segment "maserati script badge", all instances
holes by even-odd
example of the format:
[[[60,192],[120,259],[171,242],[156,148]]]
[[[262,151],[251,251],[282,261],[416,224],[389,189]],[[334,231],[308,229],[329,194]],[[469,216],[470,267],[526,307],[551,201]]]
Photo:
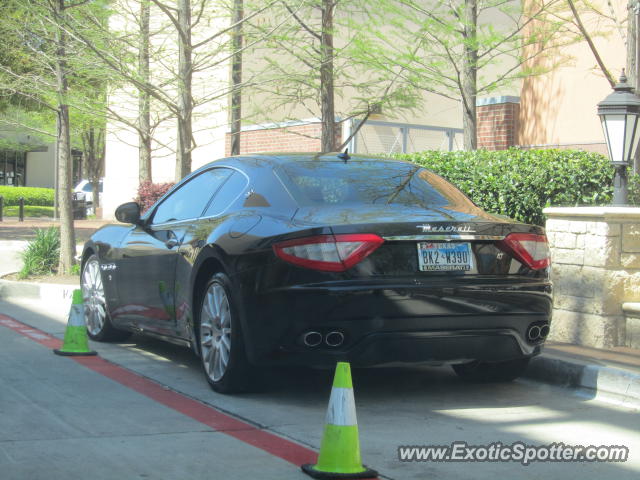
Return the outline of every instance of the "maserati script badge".
[[[469,226],[461,225],[463,226],[454,226],[450,225],[446,226],[437,225],[439,226],[429,225],[424,224],[416,227],[419,228],[425,233],[474,233],[475,231]]]

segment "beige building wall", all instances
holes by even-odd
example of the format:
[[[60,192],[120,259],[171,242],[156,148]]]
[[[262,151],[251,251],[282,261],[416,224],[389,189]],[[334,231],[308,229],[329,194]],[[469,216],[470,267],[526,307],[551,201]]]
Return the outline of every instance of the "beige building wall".
[[[421,100],[416,108],[382,112],[369,118],[373,120],[450,128],[462,128],[462,101],[424,91],[421,95]],[[243,109],[247,117],[244,124],[252,127],[305,119],[317,120],[320,116],[319,102],[290,102],[285,106],[273,108],[268,94],[249,88],[243,98]],[[346,118],[358,104],[354,99],[363,96],[355,88],[339,88],[344,79],[337,79],[336,84],[335,109],[337,118]],[[479,20],[482,25],[491,25],[496,31],[511,32],[514,28],[513,19],[497,9],[483,10]],[[244,71],[247,78],[268,68],[262,56],[262,44],[258,44],[257,51],[247,51],[244,55]],[[501,73],[510,69],[514,63],[513,59],[504,57],[502,62],[482,69],[479,75],[479,85],[484,80],[498,77]],[[334,41],[337,49],[351,41],[354,33],[344,26],[347,22],[337,19],[335,24],[339,26]],[[499,96],[519,96],[521,87],[520,81],[515,81],[511,84],[503,87],[489,95],[481,95],[481,98]],[[277,59],[279,64],[290,65],[292,71],[309,71],[307,66],[294,62],[285,54],[278,55],[270,53],[271,59]],[[399,27],[390,23],[380,25],[381,35],[394,42],[394,29]],[[364,71],[359,74],[350,71],[354,82],[364,82],[373,73]],[[417,26],[404,23],[403,29],[415,29]],[[380,83],[379,88],[380,92],[386,87],[387,83]],[[406,42],[406,38],[399,38],[397,42]],[[406,50],[410,50],[411,44],[405,44]],[[342,62],[349,63],[339,58],[336,65]],[[450,92],[450,96],[455,96],[458,92]],[[272,21],[266,20],[270,26]]]
[[[199,102],[193,113],[193,131],[196,147],[192,153],[192,170],[224,155],[227,126],[227,98],[219,93],[228,90],[229,74],[229,61],[215,61],[208,57],[218,46],[209,43],[209,48],[196,52],[193,59],[196,64],[209,66],[194,73],[192,89],[194,98]],[[105,171],[103,201],[103,218],[114,218],[114,212],[118,205],[133,200],[136,196],[139,183],[138,166],[138,135],[136,130],[118,121],[110,120],[107,126]],[[158,102],[152,102],[152,117],[164,118],[155,131],[152,149],[152,178],[155,183],[173,182],[175,178],[176,146],[177,129],[175,118],[167,107]],[[164,26],[164,33],[152,35],[152,49],[163,50],[164,58],[151,66],[153,83],[158,84],[166,80],[163,90],[169,96],[176,97],[176,92],[171,81],[177,68],[177,43],[175,31],[161,12],[152,9],[152,30],[161,30]],[[138,91],[131,88],[120,88],[110,93],[109,105],[123,118],[135,124],[138,113]],[[111,28],[120,31],[136,31],[139,0],[119,0],[127,7],[119,9],[119,15],[111,18]],[[200,27],[192,32],[193,43],[227,27],[229,21],[224,17],[208,12],[207,20],[199,22]]]
[[[27,152],[26,175],[26,184],[30,187],[55,188],[55,144],[49,144],[45,152]]]
[[[607,153],[597,111],[597,104],[613,90],[600,69],[586,41],[578,41],[537,60],[534,65],[549,68],[556,62],[560,61],[560,66],[543,75],[524,79],[522,87],[518,144],[526,146],[579,148]],[[584,13],[581,17],[586,27],[594,36],[594,44],[612,75],[617,80],[626,64],[625,24],[620,26],[597,15]],[[622,21],[626,18],[626,0],[614,0],[612,5],[618,18]],[[604,12],[611,12],[608,2],[598,0],[594,3]]]

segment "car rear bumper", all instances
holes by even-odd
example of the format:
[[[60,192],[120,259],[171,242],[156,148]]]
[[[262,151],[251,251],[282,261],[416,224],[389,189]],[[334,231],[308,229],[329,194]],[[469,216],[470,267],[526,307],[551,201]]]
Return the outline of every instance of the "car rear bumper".
[[[474,360],[489,361],[500,361],[533,356],[540,353],[541,345],[528,345],[519,338],[517,332],[506,329],[493,330],[461,331],[395,332],[375,333],[368,335],[348,350],[297,348],[282,351],[273,358],[279,363],[302,365],[323,368],[333,367],[337,361],[348,361],[354,366],[362,367],[400,363],[413,364],[419,363],[438,364],[452,364],[469,362]]]
[[[497,361],[533,356],[539,353],[543,339],[527,341],[527,330],[533,325],[549,325],[552,307],[550,282],[537,282],[477,284],[454,288],[407,285],[332,285],[298,286],[245,295],[245,332],[249,357],[253,363],[291,364],[317,366],[333,366],[336,360],[347,360],[355,365],[368,366],[396,363],[461,363],[474,360]],[[322,335],[322,343],[313,346],[305,345],[304,336],[311,331]],[[325,338],[332,332],[339,332],[345,339],[339,346],[328,346]]]

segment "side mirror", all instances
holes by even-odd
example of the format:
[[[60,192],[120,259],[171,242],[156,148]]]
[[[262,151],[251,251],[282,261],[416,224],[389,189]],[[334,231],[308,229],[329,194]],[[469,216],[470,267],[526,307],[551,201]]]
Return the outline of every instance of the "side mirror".
[[[137,225],[140,221],[140,207],[138,203],[134,202],[129,202],[121,205],[116,209],[115,214],[116,219],[120,222],[124,223],[128,223]]]

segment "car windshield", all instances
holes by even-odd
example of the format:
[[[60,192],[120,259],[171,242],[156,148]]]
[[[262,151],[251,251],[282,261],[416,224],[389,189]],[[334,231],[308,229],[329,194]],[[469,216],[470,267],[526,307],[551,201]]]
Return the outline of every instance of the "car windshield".
[[[282,167],[286,177],[285,181],[296,200],[301,206],[342,205],[398,205],[422,208],[441,208],[452,207],[472,209],[476,206],[455,187],[441,177],[419,166],[400,162],[372,161],[336,162],[324,162],[314,161],[285,163]]]

